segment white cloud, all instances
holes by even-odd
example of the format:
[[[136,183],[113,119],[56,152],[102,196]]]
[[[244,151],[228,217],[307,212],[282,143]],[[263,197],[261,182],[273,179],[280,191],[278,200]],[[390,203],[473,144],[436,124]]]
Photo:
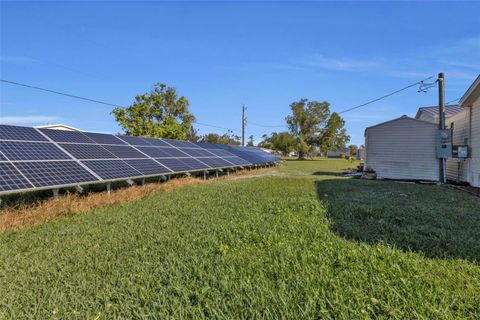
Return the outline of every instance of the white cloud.
[[[56,116],[37,115],[33,115],[31,116],[0,116],[0,123],[7,124],[39,124],[37,123],[43,124],[55,122],[57,122],[61,120],[61,118]]]
[[[316,67],[324,69],[334,70],[341,71],[358,71],[369,70],[373,68],[377,68],[382,65],[378,62],[363,60],[354,59],[332,58],[328,58],[322,55],[312,55],[308,57],[303,62],[304,66]]]

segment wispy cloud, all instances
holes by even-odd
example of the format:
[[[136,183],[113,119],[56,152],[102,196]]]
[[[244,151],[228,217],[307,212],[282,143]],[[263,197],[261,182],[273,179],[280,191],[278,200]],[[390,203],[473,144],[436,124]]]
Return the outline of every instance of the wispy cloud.
[[[315,67],[323,69],[342,71],[362,71],[371,69],[381,67],[380,63],[375,61],[363,60],[347,58],[329,58],[322,55],[318,54],[316,55],[311,55],[305,58],[306,59],[300,63],[306,66]]]
[[[38,115],[33,115],[29,116],[0,116],[0,123],[7,124],[43,124],[55,122],[62,120],[62,118],[56,116]]]

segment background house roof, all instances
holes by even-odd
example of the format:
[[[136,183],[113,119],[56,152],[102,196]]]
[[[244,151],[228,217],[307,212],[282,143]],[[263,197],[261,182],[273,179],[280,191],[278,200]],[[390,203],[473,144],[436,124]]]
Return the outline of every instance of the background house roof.
[[[433,117],[433,118],[438,117],[438,106],[430,106],[426,107],[422,107],[417,110],[416,118],[418,118],[422,112],[429,115]],[[461,106],[457,104],[453,104],[451,105],[446,105],[445,108],[445,116],[448,117],[453,115],[461,111]]]

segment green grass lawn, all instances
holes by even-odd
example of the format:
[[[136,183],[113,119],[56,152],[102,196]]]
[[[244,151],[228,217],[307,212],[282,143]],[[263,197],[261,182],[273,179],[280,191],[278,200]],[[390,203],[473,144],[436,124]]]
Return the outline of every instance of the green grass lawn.
[[[0,234],[0,318],[75,319],[147,318],[156,319],[178,318],[355,319],[385,318],[404,319],[480,319],[480,200],[474,196],[437,186],[402,184],[395,182],[347,179],[338,174],[340,169],[355,165],[344,160],[319,160],[315,161],[287,161],[284,166],[258,176],[239,176],[209,184],[188,186],[169,193],[157,193],[137,202],[104,208],[88,213],[59,218],[50,223],[19,231]]]

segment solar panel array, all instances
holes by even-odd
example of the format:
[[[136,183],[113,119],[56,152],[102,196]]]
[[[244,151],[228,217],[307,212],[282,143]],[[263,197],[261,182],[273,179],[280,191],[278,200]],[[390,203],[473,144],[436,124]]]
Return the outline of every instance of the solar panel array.
[[[0,194],[39,189],[58,188],[84,184],[150,177],[163,175],[273,163],[277,161],[277,157],[254,147],[245,147],[164,139],[115,135],[89,132],[68,131],[6,125],[0,125]]]

